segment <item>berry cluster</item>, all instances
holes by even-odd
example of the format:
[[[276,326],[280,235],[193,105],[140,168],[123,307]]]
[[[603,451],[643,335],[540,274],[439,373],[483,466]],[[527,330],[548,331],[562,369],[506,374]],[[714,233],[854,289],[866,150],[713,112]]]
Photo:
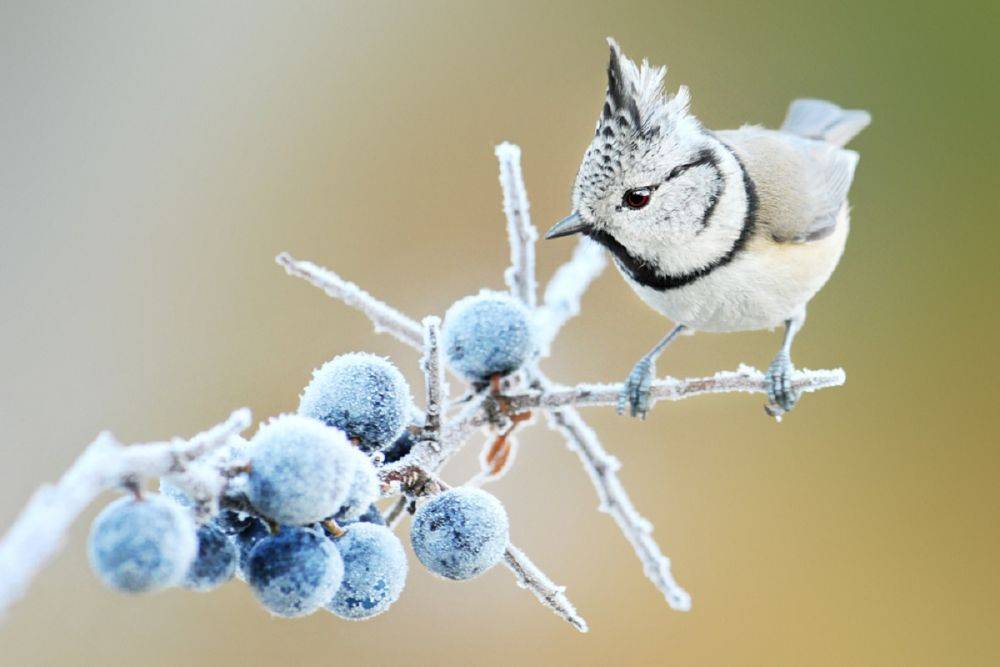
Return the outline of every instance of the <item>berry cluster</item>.
[[[197,526],[194,499],[167,479],[160,479],[160,493],[135,493],[112,502],[95,520],[89,538],[90,563],[100,579],[110,587],[128,593],[150,592],[173,586],[208,592],[235,577],[245,581],[264,608],[282,617],[304,616],[323,608],[342,618],[361,621],[384,612],[401,596],[408,568],[403,545],[386,523],[375,502],[381,495],[379,468],[406,458],[424,424],[411,422],[415,414],[409,386],[393,363],[371,354],[353,353],[339,356],[318,368],[302,394],[297,414],[282,415],[261,426],[249,442],[237,438],[215,455],[220,465],[231,473],[227,505]],[[421,563],[435,574],[454,581],[474,578],[500,562],[508,546],[508,516],[497,498],[478,488],[461,487],[443,490],[416,509],[411,532],[412,549]],[[535,354],[532,328],[525,308],[506,294],[485,292],[458,301],[447,313],[442,334],[446,359],[453,370],[474,384],[490,382],[520,369]]]

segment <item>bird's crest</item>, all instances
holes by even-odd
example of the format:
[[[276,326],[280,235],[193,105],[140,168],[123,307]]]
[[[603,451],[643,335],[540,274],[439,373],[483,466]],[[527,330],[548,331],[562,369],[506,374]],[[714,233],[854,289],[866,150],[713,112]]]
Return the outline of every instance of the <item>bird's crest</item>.
[[[594,139],[585,154],[577,179],[575,204],[587,209],[587,204],[604,197],[604,192],[615,183],[619,175],[629,167],[641,162],[656,163],[649,158],[662,148],[672,144],[669,140],[692,130],[697,134],[699,126],[697,120],[688,113],[689,95],[687,88],[681,86],[675,95],[667,95],[663,89],[666,67],[653,67],[644,59],[639,66],[623,54],[615,41],[609,37],[610,61],[608,67],[608,86],[602,112],[598,120]]]
[[[610,49],[610,59],[608,67],[608,85],[605,102],[595,134],[609,138],[625,138],[630,135],[650,139],[666,134],[674,130],[679,122],[688,117],[689,91],[682,85],[674,96],[666,94],[663,89],[666,67],[652,67],[645,59],[638,65],[622,53],[614,39],[608,38]]]

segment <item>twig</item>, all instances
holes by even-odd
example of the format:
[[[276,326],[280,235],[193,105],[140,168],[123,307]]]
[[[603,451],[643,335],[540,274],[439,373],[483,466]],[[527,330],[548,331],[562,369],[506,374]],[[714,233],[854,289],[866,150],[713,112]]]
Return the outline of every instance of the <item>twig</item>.
[[[432,471],[439,471],[449,459],[465,445],[473,432],[488,422],[482,407],[490,397],[480,396],[468,403],[452,418],[443,424],[440,446],[434,447],[429,441],[420,441],[414,444],[410,452],[398,461],[383,467],[386,471],[409,466],[419,466]]]
[[[664,595],[671,608],[681,611],[689,611],[691,604],[690,595],[676,583],[672,575],[669,558],[664,555],[651,535],[652,525],[637,512],[615,472],[620,468],[619,462],[605,451],[596,435],[572,406],[549,411],[547,415],[550,427],[563,435],[570,449],[575,452],[590,477],[597,492],[600,502],[599,509],[612,517],[632,546],[643,565],[645,574]],[[545,376],[536,370],[534,376],[543,389],[547,389],[549,382]]]
[[[544,357],[549,355],[551,344],[567,321],[579,314],[581,298],[590,285],[603,271],[607,263],[603,247],[584,237],[578,243],[570,260],[559,267],[548,283],[544,293],[543,304],[535,312],[536,335],[540,353]]]
[[[564,435],[571,449],[575,451],[591,477],[601,500],[601,509],[614,518],[643,563],[646,574],[663,593],[672,608],[682,610],[690,609],[690,597],[674,580],[670,571],[670,562],[651,538],[652,525],[637,513],[615,474],[618,463],[604,451],[594,432],[589,428],[573,407],[563,407],[548,411],[549,424]],[[582,253],[576,266],[572,261],[547,294],[552,309],[539,319],[544,333],[542,352],[546,352],[559,329],[579,308],[579,301],[590,280],[600,272],[590,249],[578,250]],[[501,159],[501,182],[504,188],[506,211],[510,193],[524,193],[525,189],[519,166],[519,153],[508,148],[503,151],[517,160],[518,169],[505,170]],[[520,235],[510,232],[512,275],[517,276],[518,257],[533,257],[533,245],[537,236]],[[550,389],[550,383],[535,364],[528,371],[529,383],[540,385],[545,393]],[[516,230],[515,217],[508,211],[508,228]],[[533,301],[523,298],[525,303],[533,307]],[[507,403],[508,411],[518,409]],[[499,157],[503,147],[497,147]],[[532,300],[535,287],[531,285]],[[525,210],[528,203],[524,194]],[[583,285],[572,285],[577,280]]]
[[[425,378],[425,386],[426,402],[424,428],[424,436],[440,445],[442,437],[442,415],[444,408],[444,403],[448,395],[448,387],[446,381],[441,357],[440,340],[441,319],[435,316],[430,316],[423,319],[423,330],[424,354],[421,363]]]
[[[423,345],[423,331],[418,323],[368,293],[355,284],[345,280],[335,273],[308,261],[296,260],[287,253],[283,252],[276,257],[276,262],[284,268],[289,275],[302,278],[323,290],[331,297],[340,300],[365,314],[373,324],[376,332],[386,332],[408,345],[420,350]]]
[[[411,501],[406,495],[400,495],[396,502],[385,514],[383,518],[389,528],[392,529],[396,526],[403,516],[406,507]]]
[[[650,396],[653,402],[664,400],[676,401],[703,394],[718,393],[766,393],[765,377],[760,371],[742,364],[737,371],[723,371],[709,377],[680,379],[667,377],[653,381]],[[611,384],[580,384],[573,387],[558,387],[543,392],[507,397],[509,408],[515,411],[530,409],[553,409],[568,406],[584,407],[589,406],[614,406],[623,387],[621,383]],[[846,377],[843,369],[823,370],[801,369],[792,374],[792,387],[806,393],[844,384]]]
[[[224,422],[186,441],[181,439],[125,447],[108,432],[101,433],[82,453],[56,484],[43,486],[37,490],[0,543],[0,614],[23,595],[33,579],[61,547],[66,531],[79,514],[105,489],[128,484],[137,485],[139,480],[183,473],[188,464],[223,446],[251,424],[250,411],[244,408],[236,411]]]
[[[586,633],[588,629],[587,622],[578,613],[573,605],[565,595],[565,587],[559,586],[553,582],[519,549],[512,544],[508,544],[504,557],[505,564],[514,574],[520,586],[532,592],[539,601],[582,633]]]
[[[511,265],[505,273],[505,280],[513,295],[518,298],[530,309],[534,309],[536,304],[535,255],[534,248],[538,235],[530,220],[529,205],[520,164],[520,147],[504,141],[494,149],[499,162],[500,182],[503,194],[503,205],[507,223],[510,245]]]

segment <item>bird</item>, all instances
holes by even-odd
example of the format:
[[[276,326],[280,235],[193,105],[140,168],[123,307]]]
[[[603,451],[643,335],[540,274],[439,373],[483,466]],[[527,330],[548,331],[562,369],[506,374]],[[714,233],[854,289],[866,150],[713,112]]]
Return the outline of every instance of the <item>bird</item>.
[[[673,328],[631,369],[618,400],[618,412],[645,419],[650,406],[650,392],[657,358],[679,334],[698,331],[724,333],[785,327],[781,346],[765,374],[768,414],[779,419],[797,404],[801,393],[792,384],[791,344],[805,322],[807,305],[828,280],[842,257],[851,218],[847,197],[860,156],[844,146],[872,121],[868,111],[843,109],[834,103],[817,99],[797,99],[790,104],[783,124],[776,130],[748,124],[734,130],[708,131],[690,111],[690,92],[682,85],[673,93],[664,92],[665,68],[636,63],[623,54],[615,39],[609,38],[608,87],[593,139],[585,152],[572,189],[572,213],[547,231],[546,240],[580,233],[607,248],[624,279],[645,303],[674,322]]]

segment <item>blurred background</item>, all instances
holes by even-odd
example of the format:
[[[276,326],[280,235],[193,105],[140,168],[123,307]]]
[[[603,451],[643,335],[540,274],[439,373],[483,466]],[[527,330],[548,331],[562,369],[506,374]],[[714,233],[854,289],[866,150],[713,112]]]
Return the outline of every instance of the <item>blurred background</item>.
[[[791,98],[814,95],[871,111],[875,122],[851,145],[863,155],[852,191],[853,229],[841,267],[812,305],[794,359],[808,368],[846,367],[847,386],[810,395],[781,425],[764,416],[761,396],[720,396],[658,406],[644,423],[595,407],[584,414],[624,466],[620,475],[695,601],[691,613],[672,612],[649,582],[571,453],[542,425],[524,434],[517,468],[493,488],[512,514],[512,538],[567,590],[592,627],[580,636],[517,588],[503,567],[465,585],[435,580],[413,558],[408,588],[389,614],[355,625],[322,613],[294,622],[270,618],[239,582],[207,595],[178,591],[130,599],[105,590],[90,573],[83,547],[93,507],[75,527],[67,546],[0,627],[2,665],[248,664],[629,665],[991,665],[1000,662],[997,402],[997,171],[995,3],[841,3],[657,2],[125,3],[0,2],[0,528],[7,527],[38,484],[56,479],[101,428],[129,442],[192,434],[247,404],[258,420],[293,409],[312,368],[339,353],[359,349],[392,356],[419,392],[417,356],[387,336],[375,336],[364,317],[283,273],[272,260],[281,249],[329,266],[415,317],[437,312],[483,286],[500,288],[508,257],[493,148],[501,139],[520,143],[535,223],[541,230],[568,212],[569,189],[603,100],[608,34],[630,55],[669,65],[668,86],[690,85],[695,113],[711,128],[779,123]],[[559,381],[618,381],[668,326],[609,269],[593,288],[544,368]],[[660,374],[700,375],[746,363],[765,367],[779,345],[779,332],[683,338],[659,361]],[[572,241],[539,245],[541,279],[569,256]],[[473,445],[445,476],[463,480],[476,463]]]

